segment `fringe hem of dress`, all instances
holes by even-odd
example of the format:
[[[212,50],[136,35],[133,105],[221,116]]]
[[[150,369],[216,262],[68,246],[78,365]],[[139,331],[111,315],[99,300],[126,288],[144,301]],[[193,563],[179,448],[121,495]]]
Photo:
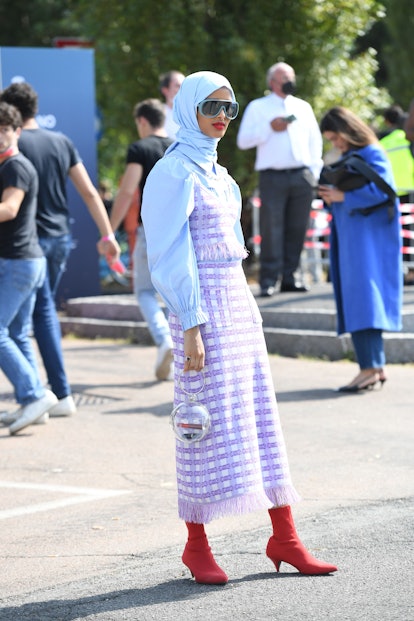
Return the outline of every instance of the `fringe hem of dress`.
[[[301,502],[301,498],[294,488],[291,485],[290,487],[274,488],[265,489],[266,496],[272,501],[272,506],[280,507],[286,505],[290,505],[297,502]]]
[[[264,490],[264,492],[256,492],[244,494],[240,496],[217,502],[205,502],[195,503],[179,499],[178,504],[179,517],[187,522],[201,523],[206,524],[215,519],[230,515],[240,515],[277,506],[289,505],[299,501],[300,497],[292,486],[272,488]]]

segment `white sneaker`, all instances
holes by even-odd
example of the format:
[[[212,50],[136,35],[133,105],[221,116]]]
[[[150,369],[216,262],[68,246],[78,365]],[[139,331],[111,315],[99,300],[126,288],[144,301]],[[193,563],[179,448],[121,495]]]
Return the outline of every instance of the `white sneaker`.
[[[2,412],[0,415],[0,421],[4,426],[8,426],[15,422],[22,412],[22,407],[20,407],[16,409],[16,410],[8,412]]]
[[[173,361],[173,356],[172,345],[170,341],[165,341],[158,349],[156,364],[155,369],[155,374],[158,380],[167,380],[170,373],[171,365]]]
[[[33,424],[37,425],[42,424],[47,424],[49,420],[49,412],[45,412],[41,417],[36,420],[35,420]]]
[[[77,409],[74,401],[72,395],[69,395],[57,401],[56,405],[49,409],[49,413],[50,417],[61,417],[70,416],[75,413],[76,413]]]
[[[51,407],[57,403],[57,397],[50,390],[46,390],[44,396],[21,409],[21,413],[17,420],[10,425],[9,430],[10,435],[13,435],[36,421],[44,415]]]
[[[0,414],[0,422],[5,426],[9,426],[13,423],[18,419],[22,412],[23,407],[22,406],[17,409],[11,412],[4,412]],[[33,423],[35,424],[46,424],[49,419],[49,415],[47,411],[45,414],[44,414]]]

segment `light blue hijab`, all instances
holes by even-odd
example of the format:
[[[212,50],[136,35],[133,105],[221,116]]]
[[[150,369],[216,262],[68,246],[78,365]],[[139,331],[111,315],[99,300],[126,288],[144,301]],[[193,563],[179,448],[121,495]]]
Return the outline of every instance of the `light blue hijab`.
[[[173,119],[180,127],[177,133],[176,140],[168,149],[165,154],[166,155],[174,151],[181,153],[206,170],[211,171],[212,167],[217,160],[217,147],[219,139],[210,138],[201,132],[197,119],[197,105],[219,88],[226,87],[230,93],[232,101],[236,101],[233,90],[228,80],[223,76],[217,73],[209,71],[200,71],[186,76],[174,100],[173,109]]]

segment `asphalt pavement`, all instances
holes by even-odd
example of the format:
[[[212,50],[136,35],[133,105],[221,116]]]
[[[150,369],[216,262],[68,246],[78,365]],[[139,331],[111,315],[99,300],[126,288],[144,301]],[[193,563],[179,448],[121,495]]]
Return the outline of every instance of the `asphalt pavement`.
[[[348,382],[357,371],[355,363],[269,356],[294,482],[303,500],[293,507],[297,528],[303,541],[315,556],[338,565],[338,573],[320,577],[300,576],[293,567],[283,563],[279,575],[264,554],[271,527],[266,511],[214,521],[207,530],[216,559],[231,578],[223,588],[195,584],[180,559],[187,532],[177,516],[174,464],[174,440],[169,421],[172,404],[172,383],[154,381],[155,348],[110,341],[92,341],[64,338],[65,361],[79,412],[70,418],[51,419],[47,425],[34,425],[12,437],[0,426],[0,621],[65,621],[79,620],[120,621],[230,619],[332,621],[376,620],[414,621],[413,539],[413,463],[414,365],[388,365],[384,388],[350,396],[335,392],[336,387]],[[14,407],[10,385],[0,376],[0,411]]]

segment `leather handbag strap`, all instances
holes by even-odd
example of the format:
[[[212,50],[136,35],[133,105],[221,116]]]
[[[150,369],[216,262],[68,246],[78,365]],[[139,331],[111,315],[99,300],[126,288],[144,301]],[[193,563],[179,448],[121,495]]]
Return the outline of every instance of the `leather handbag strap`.
[[[352,166],[365,176],[371,181],[375,183],[378,187],[388,195],[391,200],[395,201],[396,197],[397,197],[396,193],[390,185],[375,171],[366,163],[362,157],[356,154],[352,154],[349,159],[347,163]]]
[[[348,159],[347,163],[354,168],[368,179],[376,184],[381,190],[387,194],[392,204],[392,205],[386,201],[380,204],[366,210],[367,214],[378,208],[389,205],[388,214],[390,219],[392,219],[394,212],[395,201],[397,197],[396,193],[390,185],[374,170],[368,165],[362,157],[356,154],[351,154]]]

